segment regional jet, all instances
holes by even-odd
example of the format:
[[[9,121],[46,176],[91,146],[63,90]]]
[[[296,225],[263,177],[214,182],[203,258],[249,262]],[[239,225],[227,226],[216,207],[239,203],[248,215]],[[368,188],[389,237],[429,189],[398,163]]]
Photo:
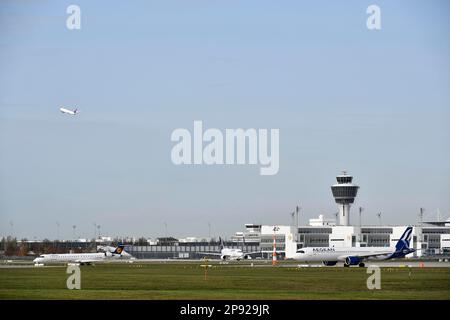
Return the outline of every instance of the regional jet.
[[[56,263],[78,263],[82,265],[85,264],[89,265],[94,262],[99,262],[112,259],[118,259],[122,257],[125,253],[123,244],[116,247],[111,250],[106,250],[105,252],[91,253],[50,254],[45,254],[41,255],[32,261],[37,265],[41,264]],[[130,256],[129,254],[126,255]]]
[[[224,247],[224,245],[223,241],[219,236],[221,253],[215,252],[199,252],[199,254],[205,255],[209,255],[220,256],[221,261],[222,260],[239,260],[237,261],[244,259],[252,259],[251,254],[260,253],[258,252],[245,252],[244,253],[242,249],[234,248],[230,248]],[[245,244],[245,239],[243,243]]]
[[[409,247],[412,233],[412,227],[407,227],[403,234],[398,241],[395,247],[341,247],[309,247],[298,249],[294,257],[295,260],[307,262],[321,261],[326,266],[334,266],[340,261],[344,262],[344,267],[348,267],[352,265],[357,265],[360,267],[365,267],[364,260],[374,259],[381,260],[386,260],[396,258],[403,258],[408,254],[418,251]]]
[[[76,115],[78,113],[78,109],[74,109],[74,110],[67,109],[63,107],[62,106],[59,110],[63,113],[71,115]]]

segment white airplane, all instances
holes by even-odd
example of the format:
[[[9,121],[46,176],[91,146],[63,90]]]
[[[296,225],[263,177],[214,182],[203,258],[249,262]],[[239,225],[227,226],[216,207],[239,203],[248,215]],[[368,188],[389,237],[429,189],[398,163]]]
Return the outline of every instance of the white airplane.
[[[97,246],[97,252],[114,252],[116,249],[116,247],[108,246]],[[137,259],[127,252],[123,250],[119,258],[120,259],[128,259],[130,263],[135,260]]]
[[[41,255],[33,260],[36,265],[50,263],[69,263],[90,264],[94,262],[99,262],[110,259],[120,259],[125,252],[123,249],[125,247],[122,245],[118,245],[113,251],[107,250],[105,252],[91,253],[84,253],[62,254],[45,254]],[[130,256],[132,255],[126,254]]]
[[[310,247],[298,249],[294,257],[295,260],[309,262],[321,261],[326,266],[335,266],[339,261],[344,262],[344,267],[348,267],[352,265],[357,265],[360,267],[364,267],[365,265],[363,261],[369,259],[386,260],[396,258],[404,258],[406,255],[418,251],[414,249],[409,248],[412,232],[412,227],[407,227],[403,234],[400,238],[395,247],[341,247]]]
[[[220,256],[221,261],[222,260],[233,260],[252,259],[250,254],[258,253],[260,252],[243,252],[242,249],[234,248],[228,248],[224,247],[223,241],[219,236],[221,253],[213,252],[204,252],[198,253],[204,255],[209,255]],[[245,245],[245,241],[244,239],[244,243]]]
[[[63,107],[62,106],[59,110],[63,113],[71,115],[76,115],[78,113],[78,109],[74,109],[74,110],[67,109]]]

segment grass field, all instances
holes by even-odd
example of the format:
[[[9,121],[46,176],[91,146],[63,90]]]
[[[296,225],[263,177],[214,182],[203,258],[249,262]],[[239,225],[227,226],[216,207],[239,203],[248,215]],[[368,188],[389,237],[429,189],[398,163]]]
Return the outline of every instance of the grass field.
[[[365,268],[306,268],[284,267],[244,267],[240,265],[223,265],[215,264],[208,271],[207,279],[204,278],[204,269],[197,263],[160,263],[142,264],[129,264],[81,266],[81,290],[69,290],[65,287],[68,276],[64,267],[26,268],[0,268],[0,299],[450,299],[450,268],[381,268],[381,290],[367,290],[366,283],[368,276]]]

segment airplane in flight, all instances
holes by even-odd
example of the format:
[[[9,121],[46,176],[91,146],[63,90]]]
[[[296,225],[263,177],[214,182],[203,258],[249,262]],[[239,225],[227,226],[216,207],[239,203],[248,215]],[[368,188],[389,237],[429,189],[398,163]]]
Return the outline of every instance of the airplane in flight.
[[[321,261],[326,266],[333,266],[337,264],[337,262],[344,262],[344,267],[348,267],[353,265],[357,265],[360,267],[365,267],[364,260],[376,259],[377,260],[387,260],[395,258],[403,258],[409,254],[417,251],[417,249],[413,249],[409,247],[413,228],[408,226],[398,241],[395,247],[341,247],[307,247],[298,249],[294,257],[295,260],[307,262]]]
[[[78,109],[74,109],[74,110],[67,109],[63,107],[62,106],[59,110],[63,113],[71,115],[76,115],[78,113]]]
[[[125,255],[131,256],[123,250],[125,246],[121,245],[116,246],[118,247],[109,247],[114,250],[105,250],[104,252],[90,253],[80,253],[58,254],[45,254],[41,255],[32,261],[37,265],[41,264],[56,263],[78,263],[82,265],[89,265],[94,262],[101,262],[107,260],[115,259],[119,259]]]
[[[220,247],[221,251],[220,253],[216,252],[204,252],[199,254],[210,256],[208,255],[219,256],[221,260],[236,260],[238,261],[244,259],[252,259],[251,254],[260,253],[258,252],[243,252],[243,250],[238,248],[228,248],[224,246],[223,240],[219,237],[220,243]],[[245,245],[245,238],[243,242]]]

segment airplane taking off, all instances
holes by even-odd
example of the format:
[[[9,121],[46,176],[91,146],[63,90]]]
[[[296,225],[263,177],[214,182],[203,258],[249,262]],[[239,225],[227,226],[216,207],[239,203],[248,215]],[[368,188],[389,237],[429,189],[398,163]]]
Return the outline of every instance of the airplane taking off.
[[[90,264],[94,262],[99,262],[112,259],[118,259],[125,255],[124,246],[119,244],[118,247],[112,247],[113,250],[106,250],[105,252],[91,253],[55,254],[45,254],[41,255],[32,261],[36,264],[55,263],[71,263]],[[130,257],[132,255],[126,254]]]
[[[213,252],[203,252],[199,254],[207,255],[211,255],[220,256],[221,261],[222,260],[238,260],[238,261],[242,259],[252,259],[250,254],[258,253],[260,252],[243,252],[242,249],[234,248],[228,248],[224,247],[223,241],[219,236],[221,253]],[[245,238],[244,240],[244,245],[245,243]]]
[[[70,110],[63,107],[62,106],[59,110],[63,113],[71,115],[76,115],[78,113],[78,109]]]
[[[357,265],[360,267],[364,267],[365,265],[363,261],[369,259],[386,260],[396,258],[404,258],[406,255],[418,251],[409,247],[412,233],[412,227],[407,227],[403,234],[398,241],[395,247],[341,247],[309,247],[298,249],[294,257],[295,260],[307,262],[320,261],[326,266],[334,266],[340,261],[344,262],[344,267],[348,267],[352,265]]]

